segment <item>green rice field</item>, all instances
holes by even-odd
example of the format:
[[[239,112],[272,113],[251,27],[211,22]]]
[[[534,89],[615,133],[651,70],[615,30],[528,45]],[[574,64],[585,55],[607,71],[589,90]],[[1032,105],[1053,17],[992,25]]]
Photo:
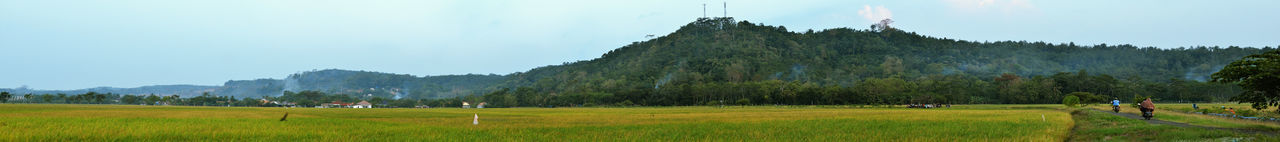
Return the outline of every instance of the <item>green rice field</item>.
[[[846,141],[850,140],[883,141],[1061,141],[1069,138],[1074,121],[1069,111],[1050,109],[1056,105],[978,105],[933,109],[821,107],[803,106],[775,107],[771,106],[737,107],[572,108],[496,108],[474,109],[448,108],[419,109],[409,108],[387,109],[216,107],[36,104],[0,104],[0,141],[307,141]],[[279,120],[288,112],[287,121]]]

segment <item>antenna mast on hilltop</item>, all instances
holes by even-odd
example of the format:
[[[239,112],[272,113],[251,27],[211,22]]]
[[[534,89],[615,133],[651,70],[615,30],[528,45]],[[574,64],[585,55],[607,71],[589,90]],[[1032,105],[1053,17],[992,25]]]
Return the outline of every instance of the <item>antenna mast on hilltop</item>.
[[[704,13],[703,18],[704,18],[708,17],[706,15],[706,5],[704,2],[703,7],[703,15]]]
[[[724,16],[722,17],[727,17],[727,2],[724,2],[723,5]]]

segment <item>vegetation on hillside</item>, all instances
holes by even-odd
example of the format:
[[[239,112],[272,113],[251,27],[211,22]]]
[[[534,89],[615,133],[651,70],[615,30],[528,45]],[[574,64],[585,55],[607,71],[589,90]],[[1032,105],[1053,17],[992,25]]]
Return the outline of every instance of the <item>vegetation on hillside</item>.
[[[883,30],[858,30],[843,28],[795,33],[781,26],[768,26],[725,18],[704,18],[687,25],[671,34],[646,41],[634,43],[611,51],[596,59],[538,68],[513,75],[499,87],[517,91],[498,91],[489,93],[502,98],[516,98],[519,106],[568,105],[699,105],[734,104],[742,100],[751,104],[872,104],[937,103],[1059,103],[1067,92],[1087,92],[1106,98],[1119,98],[1126,101],[1133,96],[1153,96],[1164,102],[1196,102],[1223,101],[1240,92],[1240,88],[1227,84],[1204,82],[1208,75],[1235,59],[1272,48],[1207,47],[1164,49],[1126,45],[1083,45],[1017,41],[979,42],[930,37],[891,28]]]
[[[1214,82],[1220,82],[1235,83],[1242,87],[1248,91],[1243,91],[1237,96],[1230,99],[1242,103],[1251,103],[1253,108],[1261,110],[1274,106],[1280,106],[1280,50],[1273,50],[1264,53],[1247,56],[1240,60],[1233,62],[1220,72],[1214,73],[1212,77]]]
[[[497,75],[480,75],[476,74],[460,75],[430,76],[420,77],[404,74],[395,74],[365,71],[354,71],[330,69],[298,73],[290,75],[284,79],[259,79],[255,80],[229,81],[213,93],[231,96],[260,98],[281,96],[285,92],[318,91],[326,93],[355,95],[396,99],[423,99],[446,98],[488,92],[494,89],[492,85],[504,80],[507,76]]]
[[[1271,48],[1207,47],[1164,49],[1126,45],[1077,45],[1073,43],[1053,43],[1017,41],[980,42],[931,37],[892,28],[869,30],[838,28],[819,31],[792,32],[781,26],[770,26],[727,18],[701,18],[668,35],[627,45],[604,54],[596,59],[542,67],[506,75],[481,75],[417,76],[363,71],[322,70],[299,73],[280,80],[268,79],[229,82],[211,93],[215,96],[232,96],[244,99],[280,97],[288,92],[316,91],[323,94],[348,96],[364,100],[376,98],[396,100],[407,99],[418,105],[461,105],[460,101],[486,102],[495,107],[630,105],[661,106],[684,105],[805,105],[840,104],[875,105],[917,103],[973,104],[984,103],[1013,104],[1036,103],[1058,103],[1071,92],[1086,92],[1091,96],[1079,96],[1082,104],[1101,103],[1112,98],[1133,102],[1128,98],[1151,97],[1160,102],[1222,102],[1246,92],[1232,81],[1206,82],[1209,75],[1243,56],[1275,50]]]

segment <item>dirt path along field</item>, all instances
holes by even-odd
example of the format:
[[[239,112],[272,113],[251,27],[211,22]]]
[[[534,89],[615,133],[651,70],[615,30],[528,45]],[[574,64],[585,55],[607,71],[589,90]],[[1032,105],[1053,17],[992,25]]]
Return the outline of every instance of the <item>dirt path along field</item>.
[[[1128,118],[1133,119],[1139,120],[1143,120],[1151,124],[1157,124],[1174,126],[1181,127],[1187,127],[1208,129],[1225,130],[1231,131],[1239,133],[1258,134],[1262,134],[1274,136],[1277,135],[1277,132],[1263,131],[1261,130],[1234,128],[1210,127],[1206,126],[1193,125],[1185,123],[1176,122],[1160,120],[1156,119],[1146,120],[1141,116],[1137,114],[1125,113],[1118,113],[1110,111],[1105,111],[1094,109],[1090,109],[1090,110],[1107,113]]]

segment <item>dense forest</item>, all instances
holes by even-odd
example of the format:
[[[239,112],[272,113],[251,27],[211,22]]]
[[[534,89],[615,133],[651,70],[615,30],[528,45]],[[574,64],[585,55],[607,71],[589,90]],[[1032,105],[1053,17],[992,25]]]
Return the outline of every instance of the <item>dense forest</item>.
[[[1129,45],[1099,45],[1087,46],[1064,43],[1057,44],[1019,41],[979,42],[930,37],[891,28],[880,30],[859,30],[843,28],[797,33],[780,26],[768,26],[725,18],[704,18],[687,25],[671,34],[646,41],[634,43],[611,51],[596,59],[538,68],[525,72],[512,74],[510,79],[499,85],[512,91],[496,91],[484,96],[499,96],[510,93],[518,100],[515,106],[636,104],[641,105],[698,105],[724,103],[743,104],[893,104],[916,103],[1053,103],[1073,92],[1088,92],[1102,98],[1118,98],[1126,101],[1137,96],[1152,96],[1161,101],[1174,102],[1224,101],[1241,90],[1230,84],[1204,83],[1208,76],[1227,64],[1244,56],[1264,52],[1273,48],[1206,47],[1163,49],[1148,47],[1141,48]],[[492,103],[506,106],[513,103]]]
[[[1125,102],[1140,97],[1150,97],[1163,102],[1223,102],[1243,91],[1234,84],[1205,82],[1210,76],[1228,64],[1245,56],[1270,51],[1274,48],[1218,47],[1190,47],[1166,49],[1125,45],[1077,45],[1073,43],[1053,43],[1018,41],[981,42],[932,37],[889,27],[871,30],[839,28],[818,31],[792,32],[782,26],[771,26],[723,17],[718,18],[701,18],[667,35],[633,43],[611,51],[595,59],[541,67],[506,75],[483,75],[417,76],[362,71],[322,70],[293,74],[284,79],[265,79],[228,82],[211,94],[239,97],[243,100],[263,98],[289,100],[293,102],[320,102],[366,100],[385,106],[457,106],[463,101],[484,102],[496,107],[566,106],[768,105],[873,105],[919,103],[944,103],[959,104],[982,103],[1018,104],[1025,103],[1058,103],[1067,95],[1077,96],[1090,103],[1117,98]],[[298,93],[322,97],[295,97]]]

